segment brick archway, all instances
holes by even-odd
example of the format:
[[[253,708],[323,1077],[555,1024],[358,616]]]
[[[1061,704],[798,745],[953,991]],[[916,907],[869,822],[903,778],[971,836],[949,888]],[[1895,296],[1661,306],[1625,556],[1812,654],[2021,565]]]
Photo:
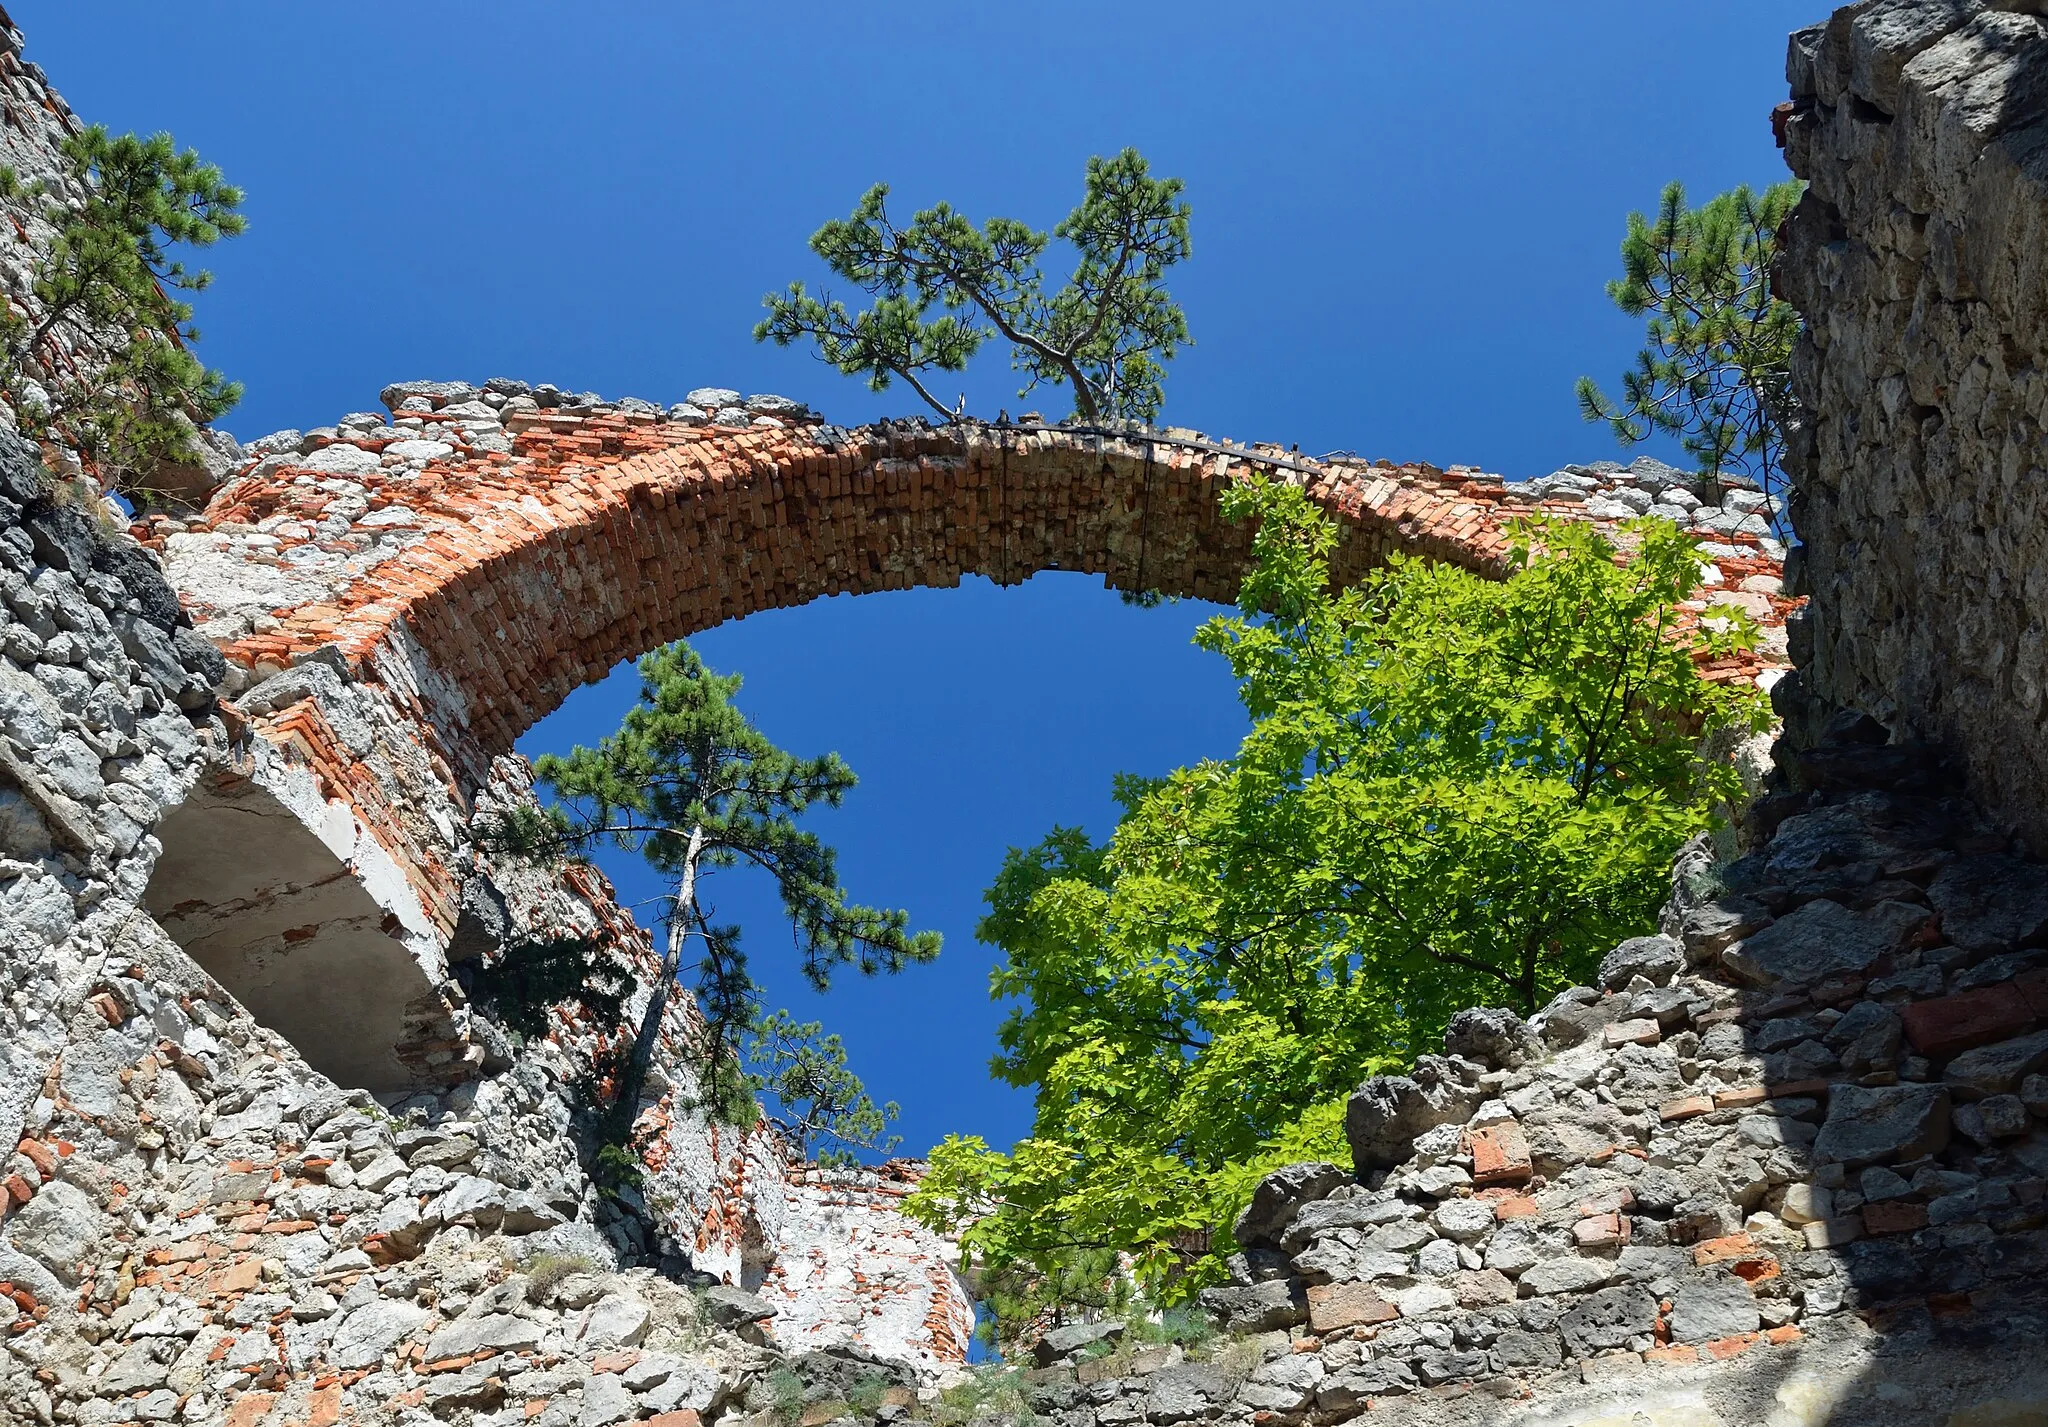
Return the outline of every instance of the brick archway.
[[[466,955],[464,882],[476,869],[465,827],[519,735],[576,689],[646,650],[744,615],[836,594],[956,585],[969,573],[1012,584],[1049,568],[1096,573],[1114,587],[1225,600],[1235,597],[1251,534],[1220,517],[1219,490],[1254,467],[1279,468],[1342,526],[1332,573],[1348,584],[1398,550],[1496,575],[1504,571],[1505,517],[1538,503],[1490,475],[1418,465],[1306,460],[1274,448],[1233,447],[1179,432],[1090,433],[1058,428],[907,423],[846,430],[823,426],[702,427],[635,412],[518,411],[480,431],[459,410],[410,401],[395,427],[355,430],[259,461],[220,489],[196,518],[156,517],[137,532],[164,553],[170,578],[200,628],[229,658],[231,692],[284,803],[367,893],[421,977],[404,989],[392,1056],[414,1082],[462,1072],[458,998],[446,994],[452,963]],[[321,983],[353,953],[324,932],[304,942],[237,945],[221,965],[251,975],[246,996]],[[1715,578],[1755,614],[1778,624],[1790,602],[1737,585],[1777,586],[1777,564],[1751,540],[1717,547]],[[196,883],[152,890],[199,927],[235,909]],[[1576,489],[1540,504],[1556,513],[1607,521],[1632,509]],[[1756,678],[1784,662],[1766,652],[1707,671],[1716,678]]]
[[[396,478],[387,469],[341,479],[368,488],[354,503],[297,466],[228,484],[189,532],[169,537],[172,571],[193,614],[253,682],[317,653],[414,696],[444,737],[460,771],[476,775],[475,756],[499,753],[576,688],[645,650],[731,619],[832,594],[953,585],[969,572],[1010,584],[1049,568],[1100,573],[1117,588],[1232,599],[1250,535],[1220,519],[1215,500],[1223,481],[1277,458],[1347,530],[1335,565],[1340,579],[1354,578],[1397,548],[1490,571],[1503,551],[1495,483],[1421,466],[1313,465],[1268,448],[1201,449],[1160,436],[1108,438],[975,425],[720,431],[613,414],[533,417],[511,454],[458,455]],[[212,580],[222,560],[277,571],[275,580]],[[358,503],[346,531],[332,530],[334,508]],[[234,618],[253,603],[271,603],[248,629]]]

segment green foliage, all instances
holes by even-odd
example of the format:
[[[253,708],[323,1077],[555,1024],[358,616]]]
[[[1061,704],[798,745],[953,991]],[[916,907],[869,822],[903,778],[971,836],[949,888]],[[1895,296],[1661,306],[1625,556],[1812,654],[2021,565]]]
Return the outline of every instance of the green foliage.
[[[195,461],[194,424],[213,420],[236,404],[241,388],[199,363],[187,347],[198,338],[191,307],[177,294],[203,290],[212,278],[172,255],[178,246],[201,248],[244,231],[240,192],[192,150],[178,150],[169,134],[112,136],[95,125],[62,141],[62,156],[75,200],[41,182],[24,186],[12,170],[0,169],[0,194],[32,198],[58,233],[36,256],[31,275],[32,310],[10,305],[0,315],[0,384],[25,434],[71,444],[98,467],[103,480],[145,484],[157,464]],[[78,346],[73,359],[63,357],[52,339],[62,335]]]
[[[864,1416],[872,1418],[882,1407],[888,1389],[891,1384],[889,1379],[878,1374],[868,1374],[856,1380],[848,1391],[848,1404]]]
[[[485,834],[485,843],[528,856],[579,858],[605,842],[636,853],[669,882],[664,964],[622,1079],[617,1104],[630,1117],[676,976],[692,971],[703,1022],[699,1043],[686,1048],[702,1086],[703,1104],[721,1117],[749,1123],[756,1112],[739,1053],[742,1036],[754,1019],[757,999],[737,927],[713,924],[700,897],[701,876],[744,865],[765,872],[776,883],[806,978],[820,991],[828,988],[833,971],[851,965],[864,974],[895,970],[938,954],[938,934],[909,932],[906,912],[850,904],[838,879],[834,851],[797,823],[812,808],[838,806],[857,779],[836,753],[802,759],[775,746],[731,701],[742,680],[710,671],[686,643],[676,642],[641,659],[642,692],[617,732],[565,756],[544,755],[534,763],[536,778],[556,795],[550,807],[514,809]],[[698,959],[685,965],[685,949],[695,946]]]
[[[877,300],[857,315],[827,295],[812,297],[799,282],[763,300],[770,314],[755,329],[756,340],[816,340],[821,358],[845,374],[863,376],[878,393],[900,377],[946,420],[958,416],[921,382],[919,373],[962,370],[986,340],[999,335],[1012,345],[1012,366],[1025,375],[1022,397],[1042,382],[1072,387],[1076,415],[1086,422],[1106,417],[1151,419],[1163,401],[1163,363],[1190,342],[1183,314],[1162,285],[1165,270],[1189,257],[1189,211],[1179,179],[1154,179],[1138,152],[1127,148],[1114,158],[1089,159],[1083,201],[1048,235],[1014,219],[992,218],[979,229],[944,202],[917,213],[905,228],[887,214],[887,185],[872,186],[849,219],[829,221],[812,236],[809,246],[834,272]],[[1067,284],[1048,295],[1039,262],[1054,237],[1072,244],[1079,257]]]
[[[1036,1420],[1025,1395],[1022,1375],[1015,1369],[991,1366],[971,1368],[964,1378],[942,1392],[940,1399],[927,1414],[927,1419],[938,1427],[961,1427],[977,1421],[995,1420],[1023,1426]]]
[[[771,1371],[766,1380],[773,1405],[771,1409],[783,1422],[793,1424],[799,1420],[803,1410],[806,1388],[801,1378],[785,1366]]]
[[[1720,725],[1761,726],[1761,700],[1700,681],[1692,658],[1744,643],[1747,627],[1681,633],[1677,611],[1701,579],[1693,545],[1662,520],[1629,526],[1627,561],[1586,524],[1529,524],[1516,532],[1516,573],[1504,582],[1403,558],[1340,595],[1328,592],[1334,529],[1295,488],[1254,483],[1226,495],[1227,514],[1260,521],[1238,615],[1210,620],[1196,642],[1228,659],[1254,725],[1235,758],[1117,784],[1123,817],[1107,846],[1066,828],[1005,859],[978,934],[1003,952],[991,992],[1012,1003],[992,1069],[1002,1081],[1037,1090],[1033,1132],[1005,1156],[973,1138],[948,1138],[909,1208],[927,1224],[957,1229],[1023,1308],[1066,1301],[1075,1272],[1126,1251],[1138,1286],[1155,1302],[1175,1303],[1218,1276],[1232,1221],[1264,1170],[1298,1159],[1343,1159],[1342,1096],[1365,1075],[1410,1062],[1464,1005],[1507,1002],[1525,1012],[1587,975],[1607,947],[1651,924],[1675,848],[1703,824],[1736,775],[1697,756],[1700,735]]]
[[[499,1022],[528,1040],[544,1036],[550,1028],[549,1011],[572,1001],[601,1022],[615,1022],[622,1012],[629,990],[615,960],[595,937],[557,936],[516,941],[471,973],[471,993]]]
[[[1610,401],[1590,378],[1580,378],[1575,392],[1586,420],[1607,422],[1623,445],[1635,444],[1657,430],[1677,437],[1711,480],[1736,471],[1769,491],[1777,488],[1785,434],[1796,408],[1790,389],[1790,360],[1801,322],[1794,308],[1770,294],[1770,272],[1779,228],[1801,194],[1802,184],[1787,180],[1755,195],[1745,184],[1690,210],[1681,183],[1665,187],[1655,220],[1630,212],[1622,248],[1623,278],[1607,283],[1608,296],[1630,317],[1648,316],[1647,339],[1634,370],[1623,373],[1623,401]]]
[[[829,1165],[856,1163],[859,1149],[887,1153],[900,1144],[900,1136],[884,1134],[900,1112],[895,1101],[877,1107],[847,1063],[843,1043],[837,1034],[824,1034],[820,1022],[797,1022],[786,1009],[756,1019],[750,1030],[746,1048],[751,1088],[768,1099],[770,1119],[801,1156]]]

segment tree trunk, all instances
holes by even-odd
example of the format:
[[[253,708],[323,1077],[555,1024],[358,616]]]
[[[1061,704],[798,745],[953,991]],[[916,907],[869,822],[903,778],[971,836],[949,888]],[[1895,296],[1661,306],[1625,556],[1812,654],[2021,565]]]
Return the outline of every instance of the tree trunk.
[[[702,824],[692,827],[679,889],[675,901],[659,978],[652,990],[622,1076],[615,1105],[620,1118],[619,1141],[623,1146],[637,1117],[637,1104],[658,1040],[666,1009],[673,992],[688,931],[690,910],[694,903],[694,886],[703,840]]]

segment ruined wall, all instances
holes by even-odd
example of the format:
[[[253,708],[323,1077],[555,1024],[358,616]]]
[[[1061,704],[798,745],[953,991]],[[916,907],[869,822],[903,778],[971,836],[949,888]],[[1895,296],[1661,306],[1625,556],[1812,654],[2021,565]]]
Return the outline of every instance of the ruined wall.
[[[955,1271],[954,1256],[900,1212],[900,1203],[923,1178],[921,1162],[897,1160],[873,1168],[800,1166],[790,1176],[784,1226],[759,1294],[777,1308],[776,1339],[790,1349],[841,1344],[893,1353],[900,1343],[918,1344],[917,1365],[931,1372],[965,1364],[975,1323],[974,1305]]]
[[[1201,1296],[1234,1337],[1220,1347],[1109,1352],[1096,1328],[1049,1336],[1033,1399],[1067,1427],[1181,1419],[1454,1424],[1649,1424],[1653,1427],[2020,1423],[2048,1417],[2048,1368],[2039,1355],[2048,1299],[2048,865],[2022,859],[1924,764],[1905,769],[1866,729],[1829,745],[1831,774],[1761,849],[1722,866],[1699,844],[1679,859],[1661,933],[1621,943],[1600,965],[1599,985],[1567,991],[1526,1024],[1506,1011],[1468,1011],[1453,1020],[1443,1054],[1363,1085],[1347,1107],[1350,1164],[1292,1166],[1268,1178],[1239,1222],[1235,1283]]]
[[[2041,734],[2048,707],[2048,503],[2042,440],[2048,425],[2048,168],[2048,24],[2032,5],[1966,0],[1881,0],[1849,6],[1793,39],[1788,67],[1794,99],[1779,115],[1789,164],[1811,186],[1790,223],[1779,286],[1808,318],[1793,374],[1808,426],[1787,458],[1798,483],[1791,514],[1805,550],[1797,581],[1813,602],[1794,644],[1804,686],[1831,704],[1867,710],[1908,736],[1945,742],[1967,761],[1973,787],[1999,815],[2048,847],[2048,755]]]

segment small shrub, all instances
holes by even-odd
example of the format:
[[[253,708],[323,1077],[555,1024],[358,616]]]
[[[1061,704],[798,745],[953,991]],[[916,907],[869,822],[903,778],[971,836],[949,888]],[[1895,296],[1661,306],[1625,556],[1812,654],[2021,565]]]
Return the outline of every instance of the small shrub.
[[[787,1423],[796,1423],[802,1415],[805,1398],[805,1385],[801,1378],[787,1368],[778,1368],[767,1377],[767,1385],[772,1398],[772,1409],[778,1418]]]
[[[874,1416],[881,1408],[890,1380],[879,1375],[867,1375],[856,1381],[848,1392],[847,1398],[849,1405],[864,1416]]]
[[[543,1303],[560,1283],[573,1274],[592,1271],[592,1264],[588,1259],[578,1255],[562,1255],[542,1253],[529,1260],[524,1268],[529,1280],[525,1291],[528,1302],[538,1305]]]

